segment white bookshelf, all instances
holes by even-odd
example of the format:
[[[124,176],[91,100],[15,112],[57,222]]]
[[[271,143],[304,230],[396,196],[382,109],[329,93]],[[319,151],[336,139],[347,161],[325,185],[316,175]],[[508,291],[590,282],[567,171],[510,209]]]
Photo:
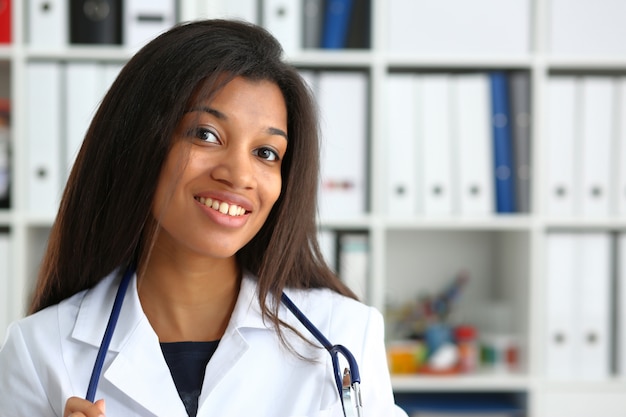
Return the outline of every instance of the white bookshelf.
[[[546,214],[544,187],[546,157],[542,147],[546,132],[546,91],[549,78],[554,72],[626,74],[626,56],[559,56],[551,53],[549,44],[550,0],[530,0],[530,46],[527,53],[509,55],[422,55],[414,53],[387,52],[388,1],[372,0],[372,30],[371,49],[334,51],[305,50],[288,57],[296,66],[311,69],[348,69],[368,72],[370,81],[370,140],[369,211],[365,216],[344,221],[323,222],[322,226],[333,229],[367,231],[370,238],[370,263],[369,302],[384,312],[389,301],[399,301],[418,290],[435,289],[461,265],[469,266],[475,276],[463,297],[463,307],[469,308],[494,301],[503,302],[513,311],[512,327],[520,336],[522,367],[517,373],[479,374],[440,377],[395,375],[392,379],[396,392],[516,392],[526,394],[527,416],[535,417],[606,415],[626,417],[626,381],[615,377],[598,381],[555,381],[545,376],[545,337],[546,293],[544,276],[546,233],[556,230],[625,232],[626,216],[582,217],[557,217]],[[417,215],[398,218],[387,215],[384,208],[386,162],[384,113],[385,77],[391,69],[409,72],[473,70],[480,71],[493,69],[529,71],[532,88],[532,205],[530,214],[499,215],[477,218],[455,215],[440,217]],[[23,313],[53,217],[30,215],[26,209],[26,145],[23,139],[26,131],[25,74],[28,63],[35,60],[125,62],[133,53],[118,47],[67,47],[51,49],[30,46],[27,42],[26,2],[13,0],[13,44],[0,47],[0,92],[10,95],[12,109],[13,179],[11,209],[0,211],[0,227],[9,228],[13,253],[9,289],[14,317]],[[179,19],[189,20],[205,14],[214,0],[179,0]],[[553,414],[558,401],[568,401],[568,413]]]

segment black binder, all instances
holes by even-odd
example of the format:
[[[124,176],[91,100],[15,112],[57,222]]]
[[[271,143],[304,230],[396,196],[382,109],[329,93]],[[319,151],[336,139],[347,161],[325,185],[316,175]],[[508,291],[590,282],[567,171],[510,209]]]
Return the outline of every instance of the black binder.
[[[105,44],[120,45],[122,42],[122,0],[70,0],[70,44]]]

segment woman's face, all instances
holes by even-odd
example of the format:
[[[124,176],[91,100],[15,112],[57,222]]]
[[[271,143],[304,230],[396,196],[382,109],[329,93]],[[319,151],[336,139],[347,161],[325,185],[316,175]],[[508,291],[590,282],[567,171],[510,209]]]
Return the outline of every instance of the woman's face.
[[[167,157],[157,187],[152,213],[160,225],[156,244],[170,253],[184,253],[214,258],[226,258],[232,256],[255,236],[266,220],[281,191],[281,162],[287,148],[287,112],[284,98],[278,86],[270,81],[252,81],[238,76],[220,90],[210,102],[202,102],[185,114],[176,130],[173,147]]]

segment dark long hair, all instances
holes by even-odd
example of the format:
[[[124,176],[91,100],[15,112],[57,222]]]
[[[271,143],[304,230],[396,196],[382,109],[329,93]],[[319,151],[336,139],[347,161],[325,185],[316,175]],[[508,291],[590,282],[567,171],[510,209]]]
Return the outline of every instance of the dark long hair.
[[[161,169],[172,144],[175,129],[192,100],[198,100],[198,91],[207,89],[210,94],[234,77],[241,76],[254,80],[268,80],[278,85],[285,99],[288,116],[289,143],[282,165],[282,191],[266,222],[257,235],[237,253],[238,263],[258,276],[260,301],[265,315],[278,324],[276,302],[272,307],[266,305],[267,294],[273,294],[276,301],[284,287],[309,288],[327,287],[348,296],[355,297],[337,278],[323,261],[317,241],[316,208],[319,165],[319,141],[316,106],[310,92],[296,70],[281,59],[282,50],[278,42],[264,29],[246,23],[222,20],[206,20],[177,25],[145,46],[127,63],[103,100],[89,128],[68,180],[43,260],[30,312],[36,312],[95,285],[114,270],[137,264],[149,251],[157,226],[151,214],[152,201]]]

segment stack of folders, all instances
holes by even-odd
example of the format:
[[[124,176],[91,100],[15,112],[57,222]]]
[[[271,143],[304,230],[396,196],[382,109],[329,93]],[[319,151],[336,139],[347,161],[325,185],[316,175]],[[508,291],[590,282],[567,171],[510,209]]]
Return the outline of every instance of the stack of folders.
[[[27,210],[32,214],[48,216],[54,215],[58,207],[61,192],[90,122],[100,102],[121,68],[121,63],[105,63],[97,61],[35,61],[27,63],[26,76],[26,106],[29,110],[26,115],[27,173]],[[46,126],[46,134],[42,136],[40,126]]]
[[[95,44],[122,45],[132,49],[138,48],[157,35],[174,25],[177,19],[178,0],[100,0],[96,2],[84,0],[28,0],[28,42],[35,47],[52,47],[61,48],[70,45],[91,45]]]
[[[546,211],[550,216],[591,217],[602,217],[626,214],[626,77],[597,75],[578,76],[570,75],[556,75],[549,78],[547,93],[547,129],[545,141],[546,169],[545,193]]]
[[[243,19],[263,26],[269,30],[280,42],[287,54],[292,55],[303,49],[333,49],[370,48],[370,20],[371,0],[211,0],[207,0],[206,9],[202,13],[210,17],[219,17]]]
[[[304,10],[302,23],[303,43],[304,48],[348,49],[355,48],[370,48],[371,0],[304,0]]]
[[[369,262],[369,237],[367,233],[354,231],[349,232],[345,231],[338,231],[327,229],[320,229],[318,232],[318,239],[322,253],[326,262],[338,275],[343,282],[357,295],[360,300],[368,302],[368,289],[370,265]]]
[[[0,229],[0,347],[2,346],[6,334],[6,330],[11,321],[16,319],[12,305],[15,301],[12,296],[11,291],[11,283],[16,281],[11,273],[11,260],[10,235],[8,229]]]
[[[530,211],[530,96],[529,73],[520,71],[511,72],[495,71],[467,73],[389,73],[386,80],[385,127],[386,191],[387,213],[391,215],[487,215],[497,213],[525,213]]]
[[[546,285],[545,310],[546,314],[545,335],[545,372],[548,377],[559,380],[605,380],[611,377],[626,378],[626,233],[592,232],[577,233],[555,232],[547,235],[545,281]]]

